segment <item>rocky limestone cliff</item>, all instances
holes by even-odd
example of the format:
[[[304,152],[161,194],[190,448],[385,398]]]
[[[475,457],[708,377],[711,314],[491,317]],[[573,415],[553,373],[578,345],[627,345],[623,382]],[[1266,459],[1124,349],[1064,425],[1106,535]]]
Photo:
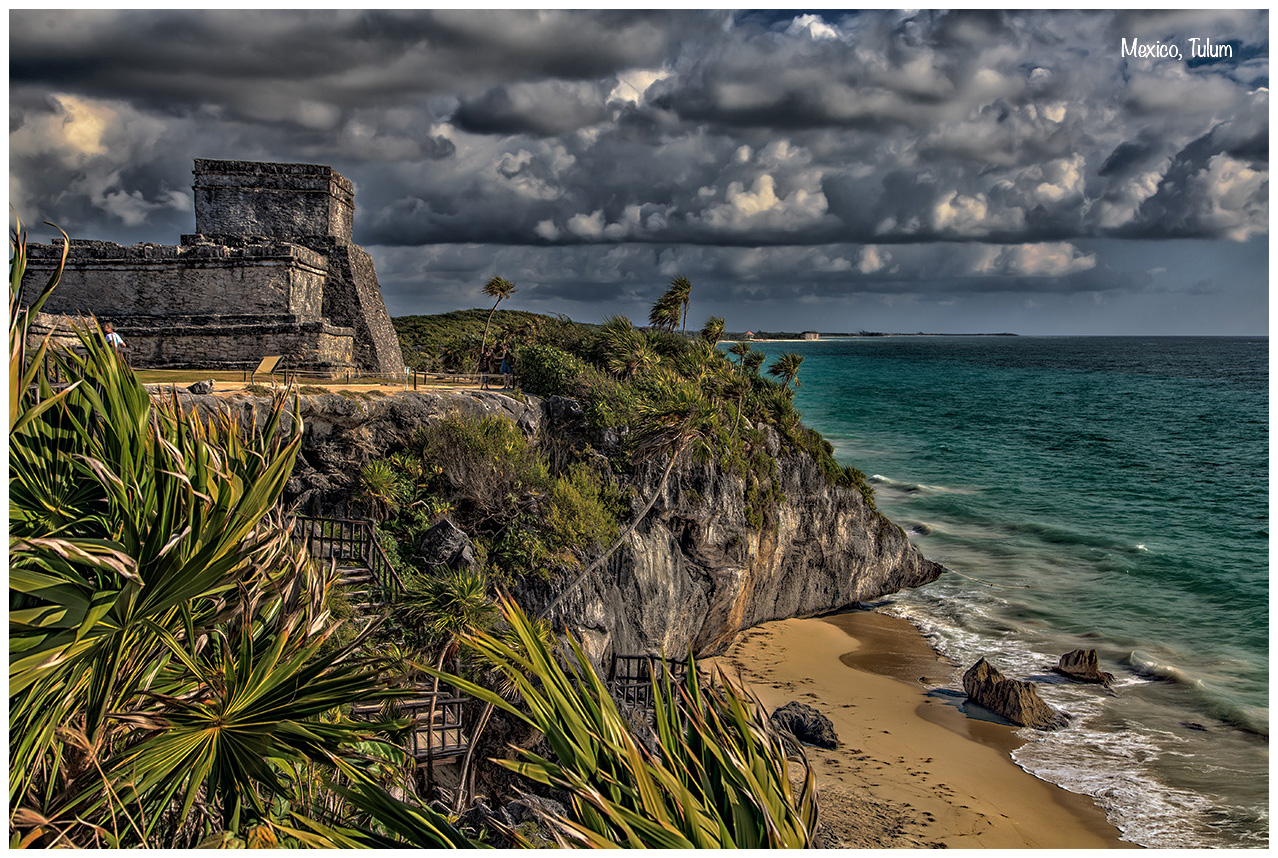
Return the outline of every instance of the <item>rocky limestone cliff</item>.
[[[748,522],[744,480],[713,465],[683,461],[672,474],[651,513],[603,569],[566,596],[551,618],[574,633],[595,660],[603,664],[612,653],[682,656],[691,647],[699,656],[722,651],[738,631],[773,619],[819,614],[936,580],[944,568],[920,555],[900,528],[869,507],[857,490],[829,486],[818,464],[806,454],[787,452],[773,434],[768,448],[776,457],[785,500],[758,530]],[[418,426],[456,413],[501,415],[515,421],[528,435],[565,429],[535,396],[523,403],[495,391],[405,393],[366,401],[329,394],[300,397],[306,436],[286,498],[302,513],[341,516],[353,513],[348,501],[362,464],[404,445]],[[538,611],[556,596],[565,581],[527,582],[516,595],[530,613]],[[630,514],[638,513],[656,488],[665,462],[651,464],[640,475]],[[193,396],[199,407],[264,408],[263,399]]]
[[[684,462],[677,466],[650,515],[600,575],[590,577],[564,599],[553,618],[573,629],[591,656],[603,660],[608,653],[681,656],[691,647],[699,656],[723,651],[738,631],[770,620],[823,613],[936,580],[944,569],[917,552],[902,530],[867,505],[857,490],[829,486],[818,464],[808,456],[775,449],[785,501],[757,531],[747,520],[744,480],[714,466]],[[653,464],[644,474],[633,507],[636,512],[658,484],[661,466]],[[548,601],[551,593],[527,592],[525,602],[531,610]]]

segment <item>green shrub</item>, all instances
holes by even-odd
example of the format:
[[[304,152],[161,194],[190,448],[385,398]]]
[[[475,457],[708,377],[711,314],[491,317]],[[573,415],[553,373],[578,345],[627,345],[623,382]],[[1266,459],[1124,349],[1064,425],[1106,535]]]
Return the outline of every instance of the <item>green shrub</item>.
[[[580,358],[555,346],[547,345],[525,345],[517,351],[517,369],[522,389],[539,396],[562,395],[573,395],[587,366]]]
[[[504,584],[508,585],[520,578],[530,575],[544,580],[550,578],[548,563],[549,551],[536,520],[526,513],[520,513],[492,540],[488,557],[492,565]]]
[[[482,418],[452,417],[423,428],[415,435],[414,444],[424,461],[437,465],[450,493],[449,500],[469,506],[474,513],[508,519],[511,500],[530,494],[543,494],[549,487],[550,479],[547,467],[524,435],[512,421],[500,417],[487,416]]]
[[[583,549],[587,551],[601,547],[615,539],[618,532],[618,515],[619,501],[615,490],[601,478],[597,471],[579,462],[553,481],[545,523],[551,545],[561,552]]]

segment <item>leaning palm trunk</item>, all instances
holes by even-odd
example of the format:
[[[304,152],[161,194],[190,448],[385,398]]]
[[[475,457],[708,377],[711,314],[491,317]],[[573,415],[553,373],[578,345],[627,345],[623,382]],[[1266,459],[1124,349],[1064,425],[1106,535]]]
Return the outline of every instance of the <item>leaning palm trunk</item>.
[[[671,455],[658,486],[641,512],[611,546],[566,586],[552,602],[537,614],[537,619],[545,619],[560,604],[567,594],[573,591],[592,573],[601,567],[632,534],[647,516],[664,490],[674,466],[686,445]],[[462,763],[457,796],[455,803],[455,812],[461,811],[473,781],[472,760],[474,751],[493,711],[494,705],[489,702],[481,712]]]
[[[494,704],[488,702],[485,706],[477,720],[466,752],[464,756],[460,771],[456,798],[454,804],[454,813],[460,813],[465,805],[467,796],[473,793],[475,773],[472,768],[474,751],[494,710]]]
[[[673,468],[686,446],[676,450],[671,456],[657,487],[643,509],[613,544],[566,586],[560,592],[550,603],[537,614],[537,619],[545,619],[560,604],[567,594],[574,590],[591,574],[601,567],[629,538],[644,520],[664,491]]]
[[[483,365],[483,357],[486,347],[486,340],[492,318],[501,300],[500,297],[490,311],[481,340],[481,346],[479,358],[477,364],[477,373],[482,373],[486,371]]]

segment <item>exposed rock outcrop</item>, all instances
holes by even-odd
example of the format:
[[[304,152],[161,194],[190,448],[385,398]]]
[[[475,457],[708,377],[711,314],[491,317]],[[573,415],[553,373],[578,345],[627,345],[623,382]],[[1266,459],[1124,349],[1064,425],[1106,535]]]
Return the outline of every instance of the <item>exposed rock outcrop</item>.
[[[1113,674],[1099,670],[1099,664],[1098,655],[1095,649],[1076,649],[1061,656],[1057,665],[1053,666],[1052,670],[1070,678],[1081,682],[1102,684],[1106,687],[1111,686],[1114,681]]]
[[[596,663],[604,664],[612,654],[710,654],[722,651],[738,631],[770,620],[822,613],[936,580],[944,568],[922,557],[901,529],[870,507],[855,489],[830,486],[819,464],[807,454],[786,450],[772,431],[766,429],[784,501],[766,510],[761,527],[751,520],[745,480],[712,464],[683,460],[675,468],[648,516],[606,566],[567,594],[551,618],[574,633]],[[300,397],[305,430],[302,450],[286,495],[299,511],[340,517],[357,514],[349,502],[362,464],[406,445],[418,427],[454,414],[499,415],[515,421],[530,438],[540,431],[562,435],[563,427],[552,424],[555,415],[572,424],[579,419],[568,401],[545,413],[540,400],[530,396],[523,402],[496,391],[403,393],[370,401],[329,394]],[[639,513],[658,486],[666,462],[652,462],[635,478],[630,510],[622,512],[623,521]],[[567,581],[523,581],[514,595],[533,614],[550,602]],[[251,397],[226,398],[190,397],[203,408],[264,409],[265,401]]]
[[[1059,729],[1068,723],[1067,717],[1051,707],[1041,699],[1032,683],[1008,678],[982,658],[964,673],[963,680],[964,690],[973,702],[1018,725],[1043,730]]]
[[[768,721],[775,727],[788,732],[801,742],[827,749],[836,748],[839,741],[831,720],[813,707],[796,701],[791,701],[773,712]]]
[[[590,656],[602,661],[610,653],[637,654],[684,653],[690,646],[699,656],[723,651],[738,631],[774,619],[814,615],[928,583],[938,578],[944,568],[920,555],[902,530],[871,508],[856,490],[830,486],[816,460],[777,447],[777,471],[785,501],[767,514],[761,528],[751,523],[744,479],[712,465],[684,460],[674,470],[652,511],[602,573],[590,576],[562,600],[554,618],[571,624]],[[651,464],[637,481],[630,515],[636,514],[659,484],[664,462]],[[550,586],[529,585],[522,593],[530,610],[548,603],[558,593]]]
[[[476,561],[473,542],[457,525],[448,518],[444,518],[427,530],[420,539],[416,552],[419,558],[428,566],[456,569],[473,567]]]

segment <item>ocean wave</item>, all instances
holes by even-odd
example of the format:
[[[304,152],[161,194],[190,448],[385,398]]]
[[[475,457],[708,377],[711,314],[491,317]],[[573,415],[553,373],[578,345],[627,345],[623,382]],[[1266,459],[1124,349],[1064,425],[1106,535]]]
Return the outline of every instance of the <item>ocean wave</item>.
[[[945,494],[972,494],[976,491],[972,488],[948,486],[933,484],[916,483],[894,479],[880,474],[874,474],[869,477],[869,482],[896,490],[906,494],[924,493]]]
[[[1203,681],[1174,665],[1154,658],[1138,651],[1133,651],[1124,659],[1124,663],[1139,675],[1157,680],[1164,680],[1199,688],[1203,687]]]
[[[1220,846],[1219,834],[1208,820],[1249,814],[1244,808],[1222,808],[1204,795],[1170,786],[1152,773],[1147,762],[1167,752],[1168,735],[1147,736],[1130,730],[1111,732],[1089,729],[1084,725],[1049,734],[1026,730],[1017,733],[1028,741],[1011,754],[1014,761],[1032,775],[1074,792],[1093,797],[1126,840],[1152,848],[1203,848]],[[1243,839],[1260,835],[1238,832]]]

